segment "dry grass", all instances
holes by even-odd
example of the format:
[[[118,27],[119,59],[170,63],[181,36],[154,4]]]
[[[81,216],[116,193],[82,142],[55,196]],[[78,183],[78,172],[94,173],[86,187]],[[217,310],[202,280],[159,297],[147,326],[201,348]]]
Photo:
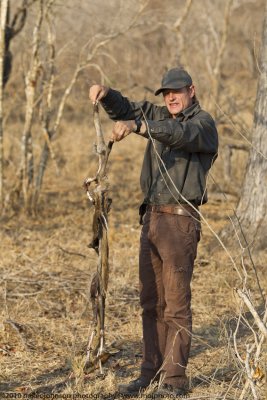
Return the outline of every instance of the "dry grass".
[[[66,127],[61,138],[62,154],[66,162],[59,177],[54,176],[54,167],[50,165],[46,178],[38,217],[34,219],[20,215],[2,220],[0,235],[1,257],[1,281],[0,288],[1,310],[0,341],[0,391],[4,393],[13,392],[31,395],[37,398],[42,394],[89,394],[104,398],[116,398],[117,384],[138,376],[141,359],[141,322],[138,298],[138,249],[140,228],[138,222],[138,206],[141,200],[138,181],[144,145],[144,140],[133,136],[115,145],[110,157],[109,179],[113,205],[110,217],[110,253],[111,268],[106,315],[106,330],[107,345],[114,353],[104,366],[105,376],[99,376],[97,371],[84,374],[83,365],[91,317],[88,290],[92,275],[96,268],[96,257],[93,250],[87,248],[91,233],[91,213],[82,185],[84,178],[95,171],[97,160],[90,152],[94,137],[94,131],[78,125],[74,132]],[[192,399],[214,398],[236,399],[243,384],[229,340],[230,329],[234,322],[239,307],[232,288],[238,283],[235,273],[226,257],[219,248],[210,252],[207,246],[213,236],[207,228],[203,226],[203,236],[200,244],[193,282],[194,337],[188,372],[192,387]],[[211,193],[209,205],[203,207],[204,214],[217,232],[225,223],[228,209],[234,206],[234,201],[227,203]],[[266,257],[259,255],[257,264],[260,278],[266,290],[266,278],[263,273]],[[245,328],[239,335],[239,342],[244,342],[249,335]],[[251,271],[251,287],[255,286]],[[106,133],[111,125],[105,124]]]

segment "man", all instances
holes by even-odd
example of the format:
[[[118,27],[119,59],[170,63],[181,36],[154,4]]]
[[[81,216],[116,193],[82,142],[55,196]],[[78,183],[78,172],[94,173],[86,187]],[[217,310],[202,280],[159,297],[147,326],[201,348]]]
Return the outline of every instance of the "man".
[[[158,106],[146,101],[137,103],[130,101],[119,92],[101,85],[93,85],[90,89],[89,96],[92,102],[100,101],[103,107],[111,119],[117,121],[114,125],[112,135],[113,141],[120,141],[132,132],[148,139],[141,175],[141,186],[145,199],[140,209],[143,226],[141,231],[139,264],[140,282],[140,301],[142,309],[143,337],[143,357],[140,377],[126,385],[121,385],[119,389],[121,393],[134,395],[148,386],[151,382],[160,380],[160,386],[157,393],[164,395],[184,395],[188,389],[188,381],[186,371],[191,341],[192,323],[190,286],[200,233],[198,206],[207,201],[206,184],[206,176],[217,154],[218,144],[218,136],[214,121],[210,115],[202,110],[196,98],[195,91],[191,76],[184,69],[172,68],[163,77],[161,86],[154,95],[162,93],[165,106]]]

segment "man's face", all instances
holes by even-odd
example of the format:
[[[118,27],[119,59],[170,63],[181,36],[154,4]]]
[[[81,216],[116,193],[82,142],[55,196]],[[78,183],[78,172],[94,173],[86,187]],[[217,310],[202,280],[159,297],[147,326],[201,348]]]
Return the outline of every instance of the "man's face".
[[[163,91],[163,95],[165,103],[166,106],[168,110],[173,117],[174,118],[182,111],[192,105],[193,100],[192,100],[195,94],[195,90],[193,84],[192,86],[179,89],[166,89]]]

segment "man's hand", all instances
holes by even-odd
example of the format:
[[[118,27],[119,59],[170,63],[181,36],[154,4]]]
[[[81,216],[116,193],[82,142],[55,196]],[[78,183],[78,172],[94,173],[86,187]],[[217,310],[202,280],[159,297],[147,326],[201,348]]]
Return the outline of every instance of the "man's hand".
[[[103,85],[94,84],[96,85],[92,85],[89,90],[89,97],[93,104],[94,104],[99,101],[106,96],[110,88]]]
[[[133,132],[136,127],[136,125],[135,120],[130,120],[126,121],[119,121],[115,123],[112,133],[111,138],[112,141],[119,141],[126,137],[127,136],[132,132]]]

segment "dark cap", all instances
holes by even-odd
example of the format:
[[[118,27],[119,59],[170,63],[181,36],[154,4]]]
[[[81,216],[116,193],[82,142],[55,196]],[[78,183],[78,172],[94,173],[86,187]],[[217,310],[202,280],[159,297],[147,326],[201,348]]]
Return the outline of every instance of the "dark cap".
[[[177,68],[173,68],[166,72],[162,79],[162,83],[160,88],[154,92],[156,96],[161,93],[164,89],[179,89],[187,86],[191,86],[192,84],[192,79],[190,75],[183,69]]]

